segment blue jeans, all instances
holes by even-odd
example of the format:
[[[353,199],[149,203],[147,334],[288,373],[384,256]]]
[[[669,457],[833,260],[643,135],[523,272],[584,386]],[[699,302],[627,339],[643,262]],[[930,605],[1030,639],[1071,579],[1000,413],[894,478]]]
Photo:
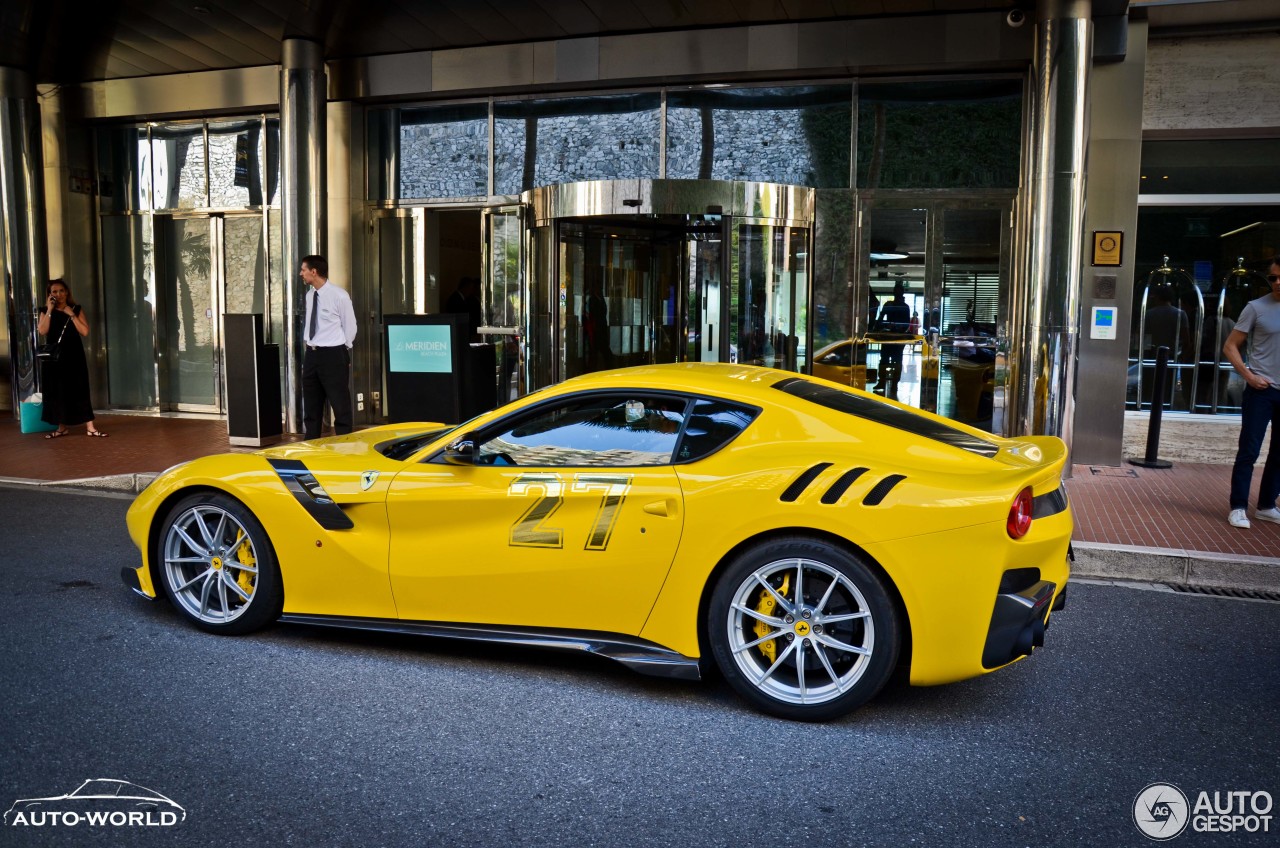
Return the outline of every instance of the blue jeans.
[[[1262,390],[1246,387],[1243,394],[1241,424],[1238,450],[1231,478],[1231,509],[1247,509],[1253,467],[1258,458],[1268,424],[1271,428],[1269,454],[1261,477],[1258,504],[1259,509],[1274,508],[1280,493],[1280,387],[1274,385]]]

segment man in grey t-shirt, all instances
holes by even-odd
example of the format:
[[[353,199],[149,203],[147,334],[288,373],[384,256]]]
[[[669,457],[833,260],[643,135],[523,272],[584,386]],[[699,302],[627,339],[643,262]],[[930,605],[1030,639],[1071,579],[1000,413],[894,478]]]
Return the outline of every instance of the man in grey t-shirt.
[[[1262,474],[1255,518],[1280,524],[1280,509],[1276,506],[1280,494],[1280,255],[1271,261],[1268,278],[1272,292],[1246,305],[1223,347],[1223,353],[1246,382],[1242,403],[1241,430],[1231,483],[1229,523],[1234,527],[1248,529],[1250,525],[1247,509],[1253,466],[1259,457],[1263,440],[1269,424],[1271,431],[1268,457]],[[1248,364],[1241,349],[1248,341]]]

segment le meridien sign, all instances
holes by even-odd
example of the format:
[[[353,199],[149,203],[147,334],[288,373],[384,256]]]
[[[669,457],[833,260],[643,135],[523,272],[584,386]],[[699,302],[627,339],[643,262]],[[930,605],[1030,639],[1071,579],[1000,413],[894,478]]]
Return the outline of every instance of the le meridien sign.
[[[448,373],[452,372],[451,329],[449,325],[403,324],[392,324],[387,327],[389,357],[388,370],[394,372],[421,373]]]

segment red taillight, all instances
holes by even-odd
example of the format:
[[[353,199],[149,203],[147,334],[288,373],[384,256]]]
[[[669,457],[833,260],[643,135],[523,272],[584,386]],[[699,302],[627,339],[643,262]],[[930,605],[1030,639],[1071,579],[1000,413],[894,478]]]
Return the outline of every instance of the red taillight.
[[[1012,539],[1019,539],[1026,535],[1030,528],[1032,522],[1033,500],[1032,489],[1028,487],[1023,489],[1014,500],[1009,511],[1007,522],[1007,532]]]

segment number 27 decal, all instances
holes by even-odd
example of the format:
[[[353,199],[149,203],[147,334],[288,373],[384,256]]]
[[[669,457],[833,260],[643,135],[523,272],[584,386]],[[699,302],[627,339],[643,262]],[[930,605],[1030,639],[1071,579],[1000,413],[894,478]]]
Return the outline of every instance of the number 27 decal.
[[[548,525],[549,520],[564,502],[565,482],[559,474],[527,474],[515,478],[510,485],[508,495],[514,497],[532,497],[537,498],[511,527],[509,541],[510,546],[548,548],[564,548],[564,529]],[[600,502],[583,550],[606,550],[622,504],[631,485],[632,477],[628,475],[579,474],[574,476],[570,491],[574,494],[600,492]]]

